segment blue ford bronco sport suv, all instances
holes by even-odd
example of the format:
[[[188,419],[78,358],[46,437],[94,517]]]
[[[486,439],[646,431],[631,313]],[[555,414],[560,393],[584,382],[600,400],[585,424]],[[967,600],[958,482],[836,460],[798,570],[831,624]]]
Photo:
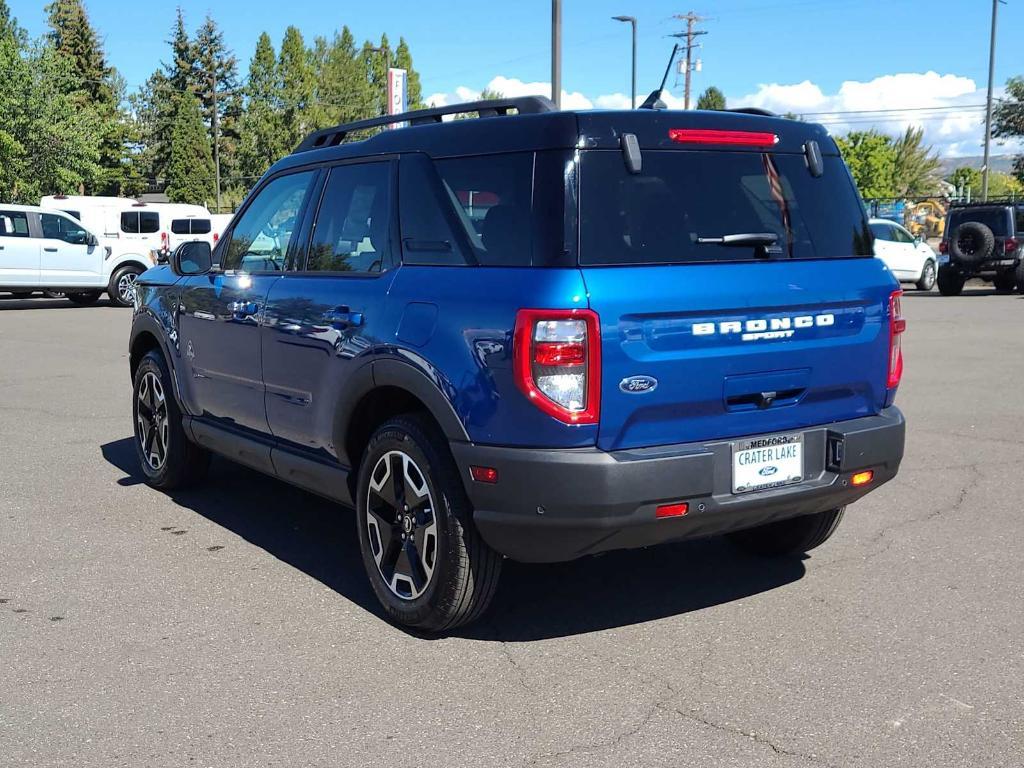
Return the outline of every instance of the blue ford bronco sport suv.
[[[820,545],[835,531],[846,506],[895,476],[903,454],[905,421],[893,403],[902,372],[900,290],[882,263],[872,256],[872,238],[859,196],[833,141],[821,126],[758,114],[654,111],[557,112],[546,98],[524,98],[466,104],[365,121],[316,132],[260,179],[215,248],[190,242],[138,280],[130,348],[135,434],[141,467],[152,486],[167,489],[198,481],[212,451],[354,508],[364,568],[390,619],[434,632],[479,618],[494,593],[504,557],[527,562],[562,561],[600,552],[723,533],[758,555],[792,555]],[[365,137],[367,130],[399,120],[406,126]],[[450,113],[471,113],[476,119],[442,121]]]

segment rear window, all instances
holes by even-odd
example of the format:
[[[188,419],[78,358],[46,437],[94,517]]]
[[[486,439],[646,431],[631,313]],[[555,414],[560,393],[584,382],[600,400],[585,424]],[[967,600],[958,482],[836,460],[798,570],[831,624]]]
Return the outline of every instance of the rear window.
[[[683,263],[748,260],[759,258],[806,259],[872,255],[872,236],[859,198],[840,157],[823,157],[824,171],[820,178],[811,175],[803,155],[739,152],[647,151],[642,154],[642,172],[629,174],[619,151],[589,151],[582,153],[580,205],[580,263],[593,265]],[[726,245],[715,241],[730,235],[758,235]]]
[[[16,211],[8,211],[0,210],[0,236],[13,237],[29,237],[29,230],[27,217],[24,212]]]
[[[76,210],[62,209],[64,213],[66,213],[76,219],[81,220],[81,212]]]
[[[976,208],[974,209],[955,209],[950,213],[947,231],[951,232],[965,222],[979,222],[990,228],[995,236],[1008,236],[1009,215],[1006,208],[994,208],[982,209]]]
[[[175,219],[171,221],[170,229],[173,234],[183,235],[190,234],[208,234],[211,230],[211,221],[208,219]]]

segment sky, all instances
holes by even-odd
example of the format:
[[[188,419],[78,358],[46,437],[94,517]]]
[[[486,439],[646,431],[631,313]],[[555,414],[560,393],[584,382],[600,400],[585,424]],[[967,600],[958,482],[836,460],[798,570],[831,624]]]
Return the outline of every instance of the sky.
[[[700,38],[701,71],[693,74],[694,95],[712,84],[724,91],[730,106],[758,106],[781,112],[791,111],[826,124],[834,134],[873,127],[894,134],[913,124],[923,126],[928,141],[944,156],[981,154],[991,5],[987,0],[709,0],[691,7],[670,0],[563,0],[563,107],[608,108],[628,106],[630,82],[630,25],[611,20],[612,15],[634,15],[638,20],[638,93],[641,99],[660,82],[676,33],[686,26],[673,16],[692,10],[707,17],[698,27],[708,32]],[[263,0],[151,0],[133,3],[122,0],[85,0],[90,18],[101,34],[108,58],[134,89],[169,56],[168,40],[178,4],[192,30],[210,13],[220,25],[244,75],[260,32],[266,30],[277,46],[287,25],[296,24],[310,43],[316,35],[330,36],[346,23],[359,41],[386,33],[394,44],[401,35],[408,41],[425,95],[437,105],[472,99],[486,86],[508,95],[550,92],[550,0],[472,0],[371,2],[290,0],[285,4]],[[997,95],[1010,75],[1024,75],[1024,57],[1020,57],[1019,30],[1024,28],[1024,0],[1009,0],[1000,6],[996,72]],[[33,36],[45,32],[45,0],[8,0],[11,10]],[[672,108],[682,103],[682,75],[669,75],[667,101]],[[1024,151],[1020,143],[993,148],[993,153]]]

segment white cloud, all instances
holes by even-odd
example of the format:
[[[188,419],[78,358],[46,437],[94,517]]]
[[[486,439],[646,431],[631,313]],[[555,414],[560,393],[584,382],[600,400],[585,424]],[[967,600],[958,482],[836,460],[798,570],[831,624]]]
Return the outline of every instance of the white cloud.
[[[760,107],[780,113],[793,112],[813,121],[824,123],[835,136],[851,130],[875,129],[890,134],[902,133],[909,126],[924,128],[926,140],[943,156],[980,154],[983,135],[983,109],[978,107],[985,102],[985,92],[970,78],[930,71],[923,73],[903,73],[881,76],[868,81],[844,81],[835,93],[825,93],[819,86],[808,80],[794,84],[760,84],[755,92],[729,100],[730,105]],[[1004,151],[1014,151],[1009,145]]]
[[[980,155],[982,138],[985,92],[970,78],[931,71],[923,73],[901,73],[881,76],[867,81],[845,80],[834,93],[828,93],[811,80],[788,84],[772,83],[760,84],[754,92],[739,96],[727,94],[729,106],[753,106],[780,113],[793,112],[812,121],[824,123],[833,135],[874,128],[889,134],[900,134],[909,126],[923,126],[926,140],[943,156]],[[562,106],[566,109],[629,109],[629,95],[617,92],[590,97],[580,92],[562,91]],[[550,94],[550,82],[525,82],[516,78],[499,75],[490,80],[485,87],[509,97]],[[424,101],[439,106],[478,99],[480,91],[461,85],[451,93],[432,93]],[[1024,142],[1006,142],[993,144],[996,153],[1024,151]],[[683,98],[667,92],[661,96],[670,109],[683,109]]]

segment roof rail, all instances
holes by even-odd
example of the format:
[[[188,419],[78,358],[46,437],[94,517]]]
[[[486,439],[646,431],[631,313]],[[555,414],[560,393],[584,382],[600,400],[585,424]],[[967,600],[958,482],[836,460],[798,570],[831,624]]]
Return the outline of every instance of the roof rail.
[[[747,114],[771,117],[777,117],[778,115],[770,110],[754,107],[742,107],[738,108],[732,108],[723,110],[729,112]]]
[[[521,97],[475,101],[372,118],[323,129],[307,136],[294,151],[301,152],[341,144],[350,132],[403,122],[413,125],[440,123],[444,116],[475,112],[478,118],[508,115],[511,110],[515,110],[517,114],[533,114],[553,111],[557,109],[552,100],[542,96],[527,96]]]
[[[991,197],[986,200],[975,199],[970,201],[958,200],[951,201],[949,207],[960,207],[1013,205],[1024,206],[1024,197],[1018,196],[1001,196],[999,197]]]

